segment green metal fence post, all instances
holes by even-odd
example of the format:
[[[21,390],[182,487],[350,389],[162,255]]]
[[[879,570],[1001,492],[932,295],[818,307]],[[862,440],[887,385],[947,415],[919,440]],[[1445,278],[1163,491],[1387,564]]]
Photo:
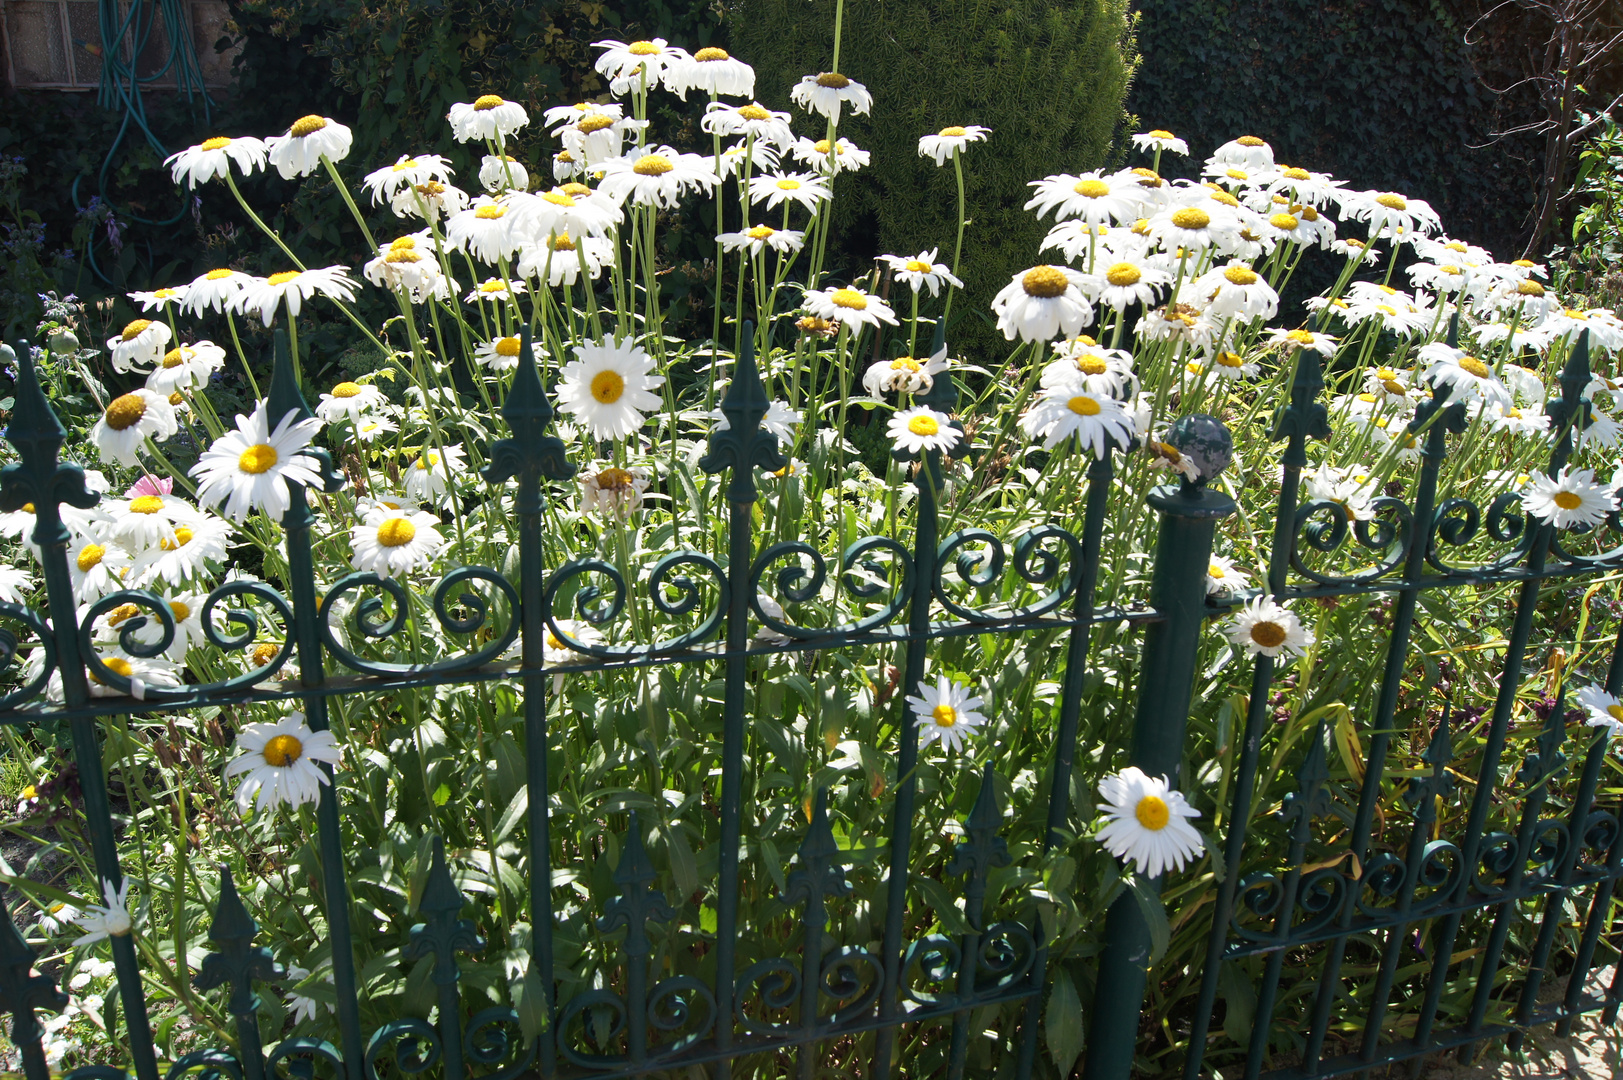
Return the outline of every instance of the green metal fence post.
[[[1200,636],[1207,618],[1205,582],[1217,523],[1237,510],[1232,498],[1203,486],[1226,466],[1233,452],[1229,433],[1216,418],[1196,415],[1179,419],[1168,433],[1167,442],[1196,463],[1199,479],[1154,489],[1146,501],[1162,514],[1151,586],[1151,603],[1163,619],[1146,631],[1129,763],[1178,787]],[[1125,890],[1108,910],[1087,1048],[1085,1075],[1091,1080],[1125,1080],[1131,1071],[1151,951],[1151,932],[1137,897]],[[1147,884],[1157,894],[1160,888],[1159,877]]]

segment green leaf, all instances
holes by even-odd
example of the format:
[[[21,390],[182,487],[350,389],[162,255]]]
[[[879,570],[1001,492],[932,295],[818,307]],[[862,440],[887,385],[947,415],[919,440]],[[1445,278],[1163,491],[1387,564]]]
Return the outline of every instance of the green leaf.
[[[1084,1027],[1079,995],[1068,973],[1062,969],[1057,974],[1046,1007],[1044,1021],[1044,1036],[1047,1047],[1061,1077],[1069,1077],[1083,1049]]]
[[[499,842],[507,837],[525,817],[528,809],[528,788],[521,788],[512,799],[496,825],[495,841]]]
[[[546,1028],[548,1021],[541,982],[535,971],[531,970],[520,980],[512,985],[515,1012],[518,1016],[522,1034],[525,1042],[533,1042]]]
[[[449,801],[451,793],[449,786],[442,782],[433,793],[432,798],[436,806],[444,806]]]
[[[1143,878],[1134,873],[1128,881],[1128,888],[1137,902],[1151,937],[1151,955],[1148,962],[1153,965],[1158,962],[1165,953],[1170,941],[1171,931],[1165,908],[1160,898]]]
[[[1223,1027],[1225,1034],[1237,1043],[1243,1044],[1249,1037],[1256,1011],[1256,1000],[1255,989],[1250,979],[1238,963],[1222,963],[1219,975],[1219,994],[1225,1004]]]

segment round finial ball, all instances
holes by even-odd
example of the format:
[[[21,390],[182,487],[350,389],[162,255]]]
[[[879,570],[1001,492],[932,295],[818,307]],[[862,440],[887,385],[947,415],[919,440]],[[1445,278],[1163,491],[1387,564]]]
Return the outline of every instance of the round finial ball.
[[[1206,414],[1193,414],[1178,418],[1168,430],[1165,441],[1193,463],[1198,473],[1196,486],[1203,486],[1220,475],[1232,461],[1234,450],[1232,435],[1224,424],[1217,417]]]

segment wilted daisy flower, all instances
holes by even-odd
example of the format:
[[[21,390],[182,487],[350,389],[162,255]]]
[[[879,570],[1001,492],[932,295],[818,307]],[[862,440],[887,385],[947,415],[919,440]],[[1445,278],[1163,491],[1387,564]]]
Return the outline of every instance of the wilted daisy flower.
[[[673,208],[684,194],[695,190],[712,191],[719,181],[710,159],[694,154],[682,153],[664,145],[640,153],[636,152],[602,163],[604,177],[597,190],[615,202]]]
[[[600,469],[583,470],[578,476],[582,489],[582,508],[609,517],[623,519],[638,509],[642,502],[642,495],[650,485],[651,477],[647,469],[639,468],[629,469],[609,466]]]
[[[1623,732],[1623,701],[1598,686],[1587,686],[1577,690],[1574,695],[1577,702],[1589,714],[1585,726],[1604,728],[1609,738]]]
[[[469,196],[459,188],[436,180],[431,180],[402,188],[390,199],[390,208],[397,217],[416,217],[431,223],[464,210],[469,204]]]
[[[962,431],[951,424],[950,416],[925,406],[918,406],[895,413],[889,420],[887,432],[898,450],[915,455],[928,451],[950,452],[962,439]]]
[[[382,407],[387,401],[378,386],[345,380],[334,385],[330,393],[322,393],[315,410],[316,414],[323,422],[331,424],[341,419],[356,420],[364,413]]]
[[[1056,342],[1054,346],[1055,359],[1045,367],[1041,375],[1041,388],[1079,387],[1094,394],[1122,399],[1136,390],[1138,383],[1133,367],[1133,355],[1125,350],[1100,347],[1091,337],[1081,337],[1067,341]]]
[[[944,127],[938,134],[922,136],[918,141],[918,156],[932,158],[938,166],[943,166],[971,143],[985,140],[992,129],[977,125]]]
[[[254,805],[261,813],[281,805],[295,807],[319,801],[321,786],[330,784],[330,779],[318,763],[336,766],[340,760],[340,754],[331,731],[316,732],[309,728],[302,713],[293,712],[275,723],[251,723],[240,729],[236,741],[240,754],[225,767],[224,776],[243,776],[235,795],[239,809],[245,812]]]
[[[291,506],[290,482],[319,489],[323,482],[313,468],[314,462],[303,453],[319,430],[322,423],[314,418],[299,421],[292,411],[280,418],[272,430],[265,400],[259,403],[251,415],[237,415],[235,431],[228,431],[209,447],[189,472],[200,481],[196,495],[201,505],[224,503],[223,513],[234,520],[243,521],[252,510],[259,509],[278,517]]]
[[[1244,590],[1250,587],[1250,577],[1236,565],[1233,560],[1222,556],[1212,555],[1210,559],[1206,580],[1206,595],[1230,595]]]
[[[753,256],[758,256],[769,248],[782,254],[792,254],[800,250],[804,241],[804,232],[796,230],[779,230],[764,224],[749,227],[740,231],[718,234],[717,240],[727,252],[747,251]]]
[[[1123,221],[1132,221],[1138,217],[1139,193],[1132,181],[1091,172],[1083,175],[1058,174],[1049,176],[1042,180],[1028,182],[1036,194],[1023,206],[1041,217],[1053,210],[1057,219],[1078,218],[1091,224],[1111,224]]]
[[[1512,354],[1527,350],[1542,351],[1550,344],[1548,332],[1539,327],[1529,325],[1521,320],[1510,322],[1490,322],[1477,325],[1474,329],[1474,335],[1480,346],[1504,345]]]
[[[1093,321],[1093,310],[1085,295],[1093,289],[1093,280],[1077,271],[1062,266],[1042,265],[1015,275],[1009,284],[996,295],[991,308],[998,317],[997,326],[1010,341],[1017,337],[1024,341],[1049,341],[1058,336],[1074,336]]]
[[[184,300],[184,288],[163,287],[152,291],[135,291],[128,294],[129,300],[140,305],[144,314],[162,310],[169,306],[182,304]]]
[[[1172,132],[1161,129],[1157,129],[1133,135],[1131,140],[1138,150],[1158,152],[1164,151],[1186,156],[1188,152],[1187,143],[1182,139],[1175,137]]]
[[[844,137],[838,137],[832,145],[827,139],[812,140],[801,137],[790,149],[793,156],[822,175],[833,175],[843,172],[855,172],[869,165],[871,156],[869,152],[861,149]]]
[[[226,357],[225,350],[208,341],[200,341],[190,345],[178,346],[165,353],[161,361],[147,376],[146,387],[167,399],[175,392],[205,386],[212,375],[223,368]]]
[[[505,154],[500,156],[492,155],[485,155],[482,160],[479,175],[480,184],[489,192],[496,193],[506,190],[526,191],[530,185],[527,169],[516,159]]]
[[[1133,423],[1119,402],[1105,394],[1095,393],[1076,385],[1062,385],[1043,391],[1035,403],[1021,419],[1021,426],[1029,439],[1042,441],[1045,448],[1052,449],[1073,436],[1077,438],[1079,445],[1102,460],[1112,448],[1125,449],[1135,435]]]
[[[575,350],[578,357],[563,367],[556,393],[561,411],[573,417],[596,439],[619,439],[631,435],[643,425],[646,413],[657,410],[662,402],[655,392],[664,384],[664,376],[654,374],[655,362],[642,348],[629,341],[618,344],[606,339],[598,343],[577,345]]]
[[[610,80],[611,92],[617,96],[638,88],[639,81],[646,77],[646,86],[651,88],[659,85],[663,74],[669,67],[689,56],[684,50],[669,45],[665,38],[655,38],[651,40],[640,40],[628,44],[610,39],[593,43],[593,47],[604,50],[595,62],[595,69]]]
[[[295,318],[299,315],[304,300],[319,294],[344,303],[353,300],[358,283],[347,275],[348,266],[337,265],[300,271],[283,271],[262,279],[255,278],[231,300],[234,311],[244,314],[258,314],[265,326],[270,326],[280,305],[285,302],[290,317]]]
[[[1105,266],[1102,280],[1095,278],[1095,284],[1102,284],[1094,298],[1100,303],[1119,311],[1134,304],[1149,305],[1154,302],[1160,289],[1170,286],[1173,280],[1171,274],[1142,260],[1122,259]]]
[[[7,566],[0,566],[0,603],[22,606],[25,602],[26,596],[35,587],[31,575],[23,567]]]
[[[403,155],[392,165],[384,166],[369,173],[364,177],[363,184],[371,193],[373,203],[379,205],[392,201],[397,195],[417,185],[431,182],[448,183],[453,173],[448,160],[438,155],[425,154],[416,156]]]
[[[1284,605],[1259,595],[1237,611],[1223,632],[1231,642],[1243,647],[1249,655],[1263,655],[1275,657],[1283,654],[1300,657],[1315,641],[1314,633],[1303,626],[1295,614]]]
[[[1200,816],[1198,811],[1188,805],[1182,793],[1170,789],[1165,779],[1150,777],[1136,767],[1102,778],[1098,790],[1105,801],[1097,809],[1109,819],[1097,834],[1097,840],[1115,857],[1130,862],[1145,876],[1155,878],[1170,870],[1179,870],[1202,852],[1203,842],[1199,833],[1187,820]]]
[[[100,451],[127,466],[135,466],[138,462],[138,452],[148,438],[160,443],[178,431],[178,420],[166,397],[146,388],[141,388],[113,399],[91,429],[90,438]]]
[[[848,106],[852,114],[868,114],[872,105],[872,98],[865,86],[840,73],[827,72],[803,77],[790,92],[791,101],[809,112],[819,113],[837,126],[842,108]]]
[[[351,530],[352,565],[356,570],[372,572],[384,577],[397,577],[428,566],[445,546],[445,539],[438,530],[440,519],[425,511],[405,512],[378,507],[370,511],[359,525]]]
[[[201,316],[207,311],[220,312],[233,309],[233,302],[238,294],[255,280],[252,275],[229,269],[219,268],[208,271],[185,287],[181,309],[190,315]]]
[[[886,254],[878,257],[891,267],[893,280],[907,284],[915,293],[927,289],[932,297],[939,295],[940,286],[944,282],[961,289],[963,282],[955,276],[946,265],[935,262],[939,249],[930,249],[910,258]]]
[[[528,114],[520,104],[506,100],[497,95],[482,95],[471,103],[459,103],[451,105],[447,118],[452,128],[454,138],[459,142],[491,140],[501,145],[507,138],[529,124]]]
[[[772,111],[755,102],[740,106],[712,100],[707,106],[701,125],[705,132],[727,136],[744,136],[780,149],[787,149],[793,145],[795,137],[790,127],[790,114]]]
[[[1215,318],[1236,320],[1245,324],[1257,319],[1273,318],[1278,308],[1278,295],[1267,282],[1249,266],[1240,261],[1231,261],[1226,265],[1213,268],[1195,280],[1190,288],[1198,303]]]
[[[814,317],[832,321],[856,328],[881,324],[897,325],[898,321],[891,307],[884,301],[853,286],[827,288],[806,293],[802,299],[802,306]]]
[[[465,453],[459,445],[447,445],[437,448],[425,445],[404,471],[402,478],[407,498],[423,502],[434,502],[447,494],[452,485],[453,478],[465,470]]]
[[[1305,492],[1309,500],[1329,502],[1338,505],[1349,522],[1371,520],[1374,516],[1373,498],[1375,481],[1367,474],[1325,465],[1305,475]]]
[[[215,136],[166,158],[164,164],[171,167],[173,183],[179,185],[184,179],[189,190],[216,177],[225,178],[233,163],[242,175],[247,176],[265,167],[268,149],[265,141],[252,137],[229,137]]]
[[[1382,258],[1380,250],[1373,245],[1350,237],[1341,237],[1330,243],[1329,250],[1346,258],[1350,261],[1372,266],[1379,265]]]
[[[1212,161],[1223,165],[1234,165],[1256,172],[1272,169],[1275,164],[1273,152],[1268,143],[1258,137],[1246,135],[1221,145],[1213,153]]]
[[[331,119],[315,115],[306,115],[293,123],[285,135],[273,137],[267,140],[269,161],[284,179],[307,176],[318,168],[323,157],[334,163],[348,156],[352,143],[352,134],[349,128]]]
[[[522,238],[513,227],[514,220],[506,203],[484,195],[474,200],[470,207],[450,216],[446,224],[446,245],[453,250],[465,250],[475,258],[490,265],[495,265],[511,257],[519,248]]]
[[[1333,336],[1316,331],[1301,329],[1286,330],[1281,328],[1269,328],[1266,343],[1267,347],[1285,352],[1292,352],[1298,349],[1310,349],[1327,358],[1334,355],[1337,345],[1336,340]]]
[[[755,94],[755,72],[751,66],[731,56],[722,48],[712,46],[699,49],[690,56],[678,58],[666,67],[663,78],[666,88],[685,101],[688,92],[695,89],[700,90],[711,96],[719,95],[750,98]]]
[[[626,136],[646,129],[647,121],[620,116],[618,106],[614,106],[614,112],[600,111],[594,108],[581,114],[574,123],[562,130],[560,138],[564,150],[584,165],[587,172],[592,172],[602,163],[620,156],[623,151]]]
[[[173,334],[165,323],[146,319],[136,319],[127,324],[120,333],[106,342],[110,360],[116,372],[126,373],[135,368],[144,368],[160,361]]]
[[[187,520],[176,520],[172,535],[158,538],[157,543],[145,549],[136,560],[131,570],[132,577],[145,585],[161,580],[177,586],[187,581],[208,576],[210,564],[224,564],[227,560],[227,543],[230,538],[230,527],[216,518],[198,513]]]
[[[1521,504],[1527,512],[1545,520],[1558,529],[1597,526],[1619,505],[1617,495],[1609,488],[1595,482],[1594,470],[1578,469],[1566,466],[1558,476],[1535,475],[1521,493]]]
[[[969,737],[977,728],[986,723],[986,717],[979,711],[985,703],[981,697],[970,695],[967,689],[944,676],[938,676],[934,687],[922,679],[917,685],[915,695],[908,695],[907,700],[916,721],[921,749],[936,740],[947,750],[964,750]]]
[[[948,370],[950,365],[944,347],[937,354],[923,361],[907,356],[875,362],[865,371],[862,382],[864,388],[871,396],[878,397],[887,392],[916,393],[926,392],[932,388],[935,377]]]
[[[1423,377],[1427,384],[1433,386],[1448,385],[1454,388],[1454,401],[1488,401],[1508,405],[1514,400],[1508,389],[1494,374],[1490,366],[1478,358],[1443,342],[1434,342],[1421,348],[1417,354],[1418,359],[1427,365]]]
[[[110,880],[103,878],[101,882],[104,904],[88,904],[75,915],[73,921],[86,931],[74,941],[74,946],[85,946],[111,937],[128,935],[132,931],[133,921],[128,907],[129,879],[125,878],[116,890]]]

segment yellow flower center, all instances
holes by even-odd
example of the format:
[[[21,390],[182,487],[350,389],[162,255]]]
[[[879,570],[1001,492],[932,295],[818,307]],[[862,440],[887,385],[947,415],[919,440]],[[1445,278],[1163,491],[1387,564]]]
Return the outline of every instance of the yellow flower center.
[[[1555,493],[1552,497],[1552,501],[1560,508],[1564,510],[1574,510],[1581,506],[1583,501],[1580,495],[1574,492],[1562,490]]]
[[[1249,135],[1240,137],[1235,140],[1239,145],[1247,147],[1259,147],[1267,144],[1261,138]]]
[[[567,208],[576,206],[574,197],[560,189],[555,189],[542,195],[542,198],[552,204]]]
[[[125,678],[131,677],[133,673],[133,668],[129,661],[122,657],[111,656],[101,658],[104,666],[114,673]],[[102,680],[95,679],[99,684]]]
[[[164,550],[173,551],[188,544],[195,535],[193,530],[185,526],[176,527],[174,540],[166,538],[160,540],[160,547]]]
[[[757,225],[745,231],[745,235],[753,239],[760,240],[764,240],[769,238],[775,234],[776,230],[767,225]]]
[[[328,126],[328,121],[323,117],[311,114],[298,119],[290,128],[290,135],[301,138],[312,134]]]
[[[177,622],[184,621],[190,617],[191,613],[191,608],[186,603],[177,600],[168,602],[173,616]]]
[[[144,332],[152,325],[151,320],[137,319],[126,325],[121,334],[121,339],[126,342],[134,339]]]
[[[931,715],[933,720],[940,727],[954,727],[958,720],[958,712],[951,705],[943,703],[933,708]]]
[[[1235,168],[1229,168],[1224,171],[1227,178],[1239,181],[1245,181],[1249,180],[1249,175],[1243,170]]]
[[[437,453],[430,451],[425,451],[416,461],[414,464],[417,469],[421,471],[425,471],[439,464],[440,458]]]
[[[1192,207],[1185,207],[1174,212],[1171,217],[1172,224],[1180,229],[1193,230],[1203,229],[1209,225],[1211,220],[1210,216],[1206,211]]]
[[[814,144],[814,148],[815,152],[821,155],[826,155],[830,153],[832,149],[832,145],[828,139],[819,139]]]
[[[938,133],[939,137],[950,138],[959,138],[967,135],[967,130],[963,127],[954,125],[944,128]]]
[[[890,366],[891,370],[903,370],[915,373],[922,371],[922,365],[912,357],[902,356],[891,361]]]
[[[633,55],[642,56],[658,55],[660,51],[659,47],[651,41],[641,40],[631,43],[628,47],[628,52]]]
[[[216,136],[208,139],[201,143],[199,149],[206,151],[213,151],[222,149],[229,145],[233,141],[229,138]]]
[[[1029,270],[1022,276],[1022,287],[1027,295],[1040,298],[1052,298],[1062,296],[1069,288],[1069,280],[1061,270],[1055,267],[1044,265]]]
[[[1218,564],[1213,562],[1209,564],[1208,576],[1215,579],[1222,579],[1226,577],[1226,571]]]
[[[478,290],[484,293],[490,294],[507,291],[507,287],[506,283],[499,280],[492,279],[480,285]]]
[[[615,467],[611,467],[600,471],[595,478],[596,485],[602,490],[622,491],[633,487],[634,481],[633,475],[627,470]]]
[[[76,561],[78,568],[81,572],[88,572],[102,562],[106,550],[104,546],[95,543],[91,543],[84,546],[78,554]]]
[[[923,437],[931,437],[937,435],[940,430],[940,424],[934,417],[927,414],[919,414],[910,419],[907,426],[910,433]]]
[[[1266,648],[1279,647],[1287,639],[1287,632],[1280,624],[1270,621],[1259,621],[1250,629],[1250,635],[1253,641]]]
[[[575,244],[567,233],[560,233],[555,236],[552,243],[552,249],[555,251],[573,251],[577,249]]]
[[[251,657],[255,666],[260,667],[268,665],[276,656],[279,650],[277,646],[268,642],[257,645],[252,652]]]
[[[473,104],[473,108],[477,111],[489,111],[498,108],[504,104],[504,99],[496,95],[481,95]]]
[[[393,548],[410,543],[416,535],[416,527],[405,518],[389,518],[381,523],[377,530],[377,540],[383,546]]]
[[[1293,231],[1299,226],[1299,221],[1296,216],[1285,212],[1280,212],[1270,215],[1269,222],[1271,226],[1282,231]]]
[[[726,60],[730,58],[728,52],[718,47],[707,47],[699,50],[694,54],[694,60],[701,62],[710,62]]]
[[[674,169],[674,165],[667,156],[656,154],[647,154],[639,158],[634,164],[632,170],[635,174],[645,176],[659,176],[670,172]]]
[[[408,158],[397,162],[390,169],[395,172],[405,171],[409,169],[417,167],[418,163],[417,159],[413,158]]]
[[[439,182],[430,180],[414,186],[414,190],[420,195],[426,198],[435,198],[443,195],[446,190],[445,186]]]
[[[134,603],[127,603],[114,608],[107,616],[107,626],[116,627],[131,618],[141,613],[139,608]]]
[[[1350,248],[1360,250],[1366,248],[1364,242],[1353,238],[1346,238],[1343,242]]]
[[[1402,196],[1395,194],[1383,194],[1376,197],[1375,201],[1383,207],[1400,212],[1407,210],[1407,202]]]
[[[1563,315],[1571,319],[1587,321],[1588,317],[1587,313],[1576,309],[1568,308],[1563,310]]]
[[[1150,137],[1162,139],[1171,139],[1175,137],[1172,132],[1162,129],[1154,129],[1147,133]]]
[[[1211,192],[1210,198],[1214,201],[1229,208],[1238,208],[1240,204],[1238,199],[1234,196],[1226,191],[1218,189]]]
[[[1518,295],[1533,297],[1542,297],[1545,293],[1545,289],[1540,283],[1530,280],[1523,280],[1517,283],[1516,291]]]
[[[816,80],[817,85],[825,88],[844,89],[850,85],[850,80],[842,74],[829,72],[820,74]]]
[[[1105,360],[1095,355],[1089,354],[1078,358],[1075,362],[1078,370],[1088,375],[1101,375],[1108,371],[1108,365]]]
[[[1615,720],[1623,723],[1623,704],[1614,704],[1607,707],[1606,712]]]
[[[800,181],[792,178],[785,178],[777,181],[776,185],[779,189],[789,191],[801,189],[802,185]]]
[[[163,509],[164,501],[160,496],[152,495],[143,495],[135,498],[130,501],[128,508],[131,513],[146,515],[156,514]]]
[[[835,306],[858,311],[865,310],[868,306],[868,298],[858,291],[851,288],[841,288],[833,291],[829,298]]]
[[[614,118],[599,114],[586,117],[577,124],[577,129],[583,133],[588,134],[614,126]]]
[[[1289,332],[1286,336],[1287,340],[1299,345],[1312,345],[1314,342],[1314,336],[1311,332],[1298,329]]]
[[[1138,267],[1128,262],[1121,262],[1111,266],[1107,271],[1106,276],[1110,285],[1121,287],[1130,286],[1138,283],[1142,279],[1142,274]]]
[[[506,214],[506,207],[498,204],[484,204],[475,209],[475,218],[479,220],[498,220]]]
[[[1255,284],[1259,279],[1257,274],[1248,267],[1241,265],[1230,265],[1223,270],[1223,277],[1230,283],[1237,286],[1247,286]]]
[[[625,389],[625,379],[617,372],[605,369],[594,376],[590,384],[590,391],[595,400],[603,404],[612,404],[621,397]]]
[[[1281,175],[1286,178],[1299,181],[1310,179],[1310,174],[1307,170],[1296,167],[1286,167],[1281,170]]]
[[[1463,356],[1458,361],[1458,366],[1475,376],[1479,378],[1487,378],[1490,374],[1490,369],[1480,360],[1471,356]]]
[[[384,262],[390,265],[413,264],[423,261],[418,253],[408,248],[395,249],[391,248],[384,256]]]
[[[908,260],[905,266],[906,271],[916,273],[930,273],[934,270],[932,264],[921,260],[914,259]]]
[[[576,160],[568,150],[564,150],[555,155],[555,160],[567,164],[572,163]]]
[[[298,278],[300,272],[296,271],[284,271],[273,274],[267,279],[267,283],[272,286],[279,286],[287,284]]]
[[[511,358],[516,357],[520,354],[521,342],[520,337],[504,337],[496,341],[494,345],[494,351],[496,355]]]
[[[284,768],[299,760],[302,754],[302,743],[297,737],[287,734],[280,734],[269,740],[263,750],[263,757],[268,765],[278,768]]]
[[[572,198],[577,198],[590,195],[592,193],[590,188],[583,184],[573,182],[564,184],[557,190]]]
[[[31,515],[36,513],[36,509],[33,503],[29,502],[24,504],[22,511]]]
[[[254,475],[263,474],[276,465],[279,459],[276,449],[267,444],[262,443],[251,446],[239,455],[239,468],[242,472]]]
[[[178,347],[167,352],[162,361],[162,368],[167,369],[172,369],[181,365],[191,355],[195,355],[192,350]]]
[[[1170,809],[1164,799],[1154,795],[1147,795],[1139,800],[1134,811],[1135,817],[1141,826],[1152,831],[1159,831],[1165,828],[1170,820]]]
[[[344,381],[335,385],[332,390],[332,397],[340,399],[345,399],[357,397],[363,392],[363,388],[360,384],[350,381]]]
[[[1091,416],[1098,415],[1101,411],[1101,406],[1093,397],[1085,395],[1078,395],[1069,399],[1067,406],[1073,413],[1082,416]]]
[[[1096,179],[1084,179],[1075,184],[1073,190],[1078,194],[1090,199],[1097,199],[1108,195],[1111,189],[1109,183]]]
[[[1523,268],[1530,268],[1536,265],[1532,260],[1521,258],[1512,261],[1511,265]]]
[[[1231,368],[1239,368],[1244,366],[1244,360],[1242,356],[1231,351],[1221,351],[1215,357],[1216,363],[1221,366]]]
[[[113,400],[108,406],[105,412],[105,421],[107,426],[116,431],[124,431],[139,422],[144,415],[147,406],[145,400],[137,393],[128,393]]]
[[[214,269],[209,271],[204,275],[205,280],[214,281],[224,280],[230,278],[234,272],[228,269]]]
[[[1156,171],[1143,167],[1139,167],[1131,170],[1134,175],[1138,177],[1138,183],[1144,187],[1152,188],[1161,186],[1163,182]]]
[[[1404,395],[1407,391],[1405,386],[1397,380],[1388,378],[1381,381],[1382,387],[1387,393],[1397,395]]]

